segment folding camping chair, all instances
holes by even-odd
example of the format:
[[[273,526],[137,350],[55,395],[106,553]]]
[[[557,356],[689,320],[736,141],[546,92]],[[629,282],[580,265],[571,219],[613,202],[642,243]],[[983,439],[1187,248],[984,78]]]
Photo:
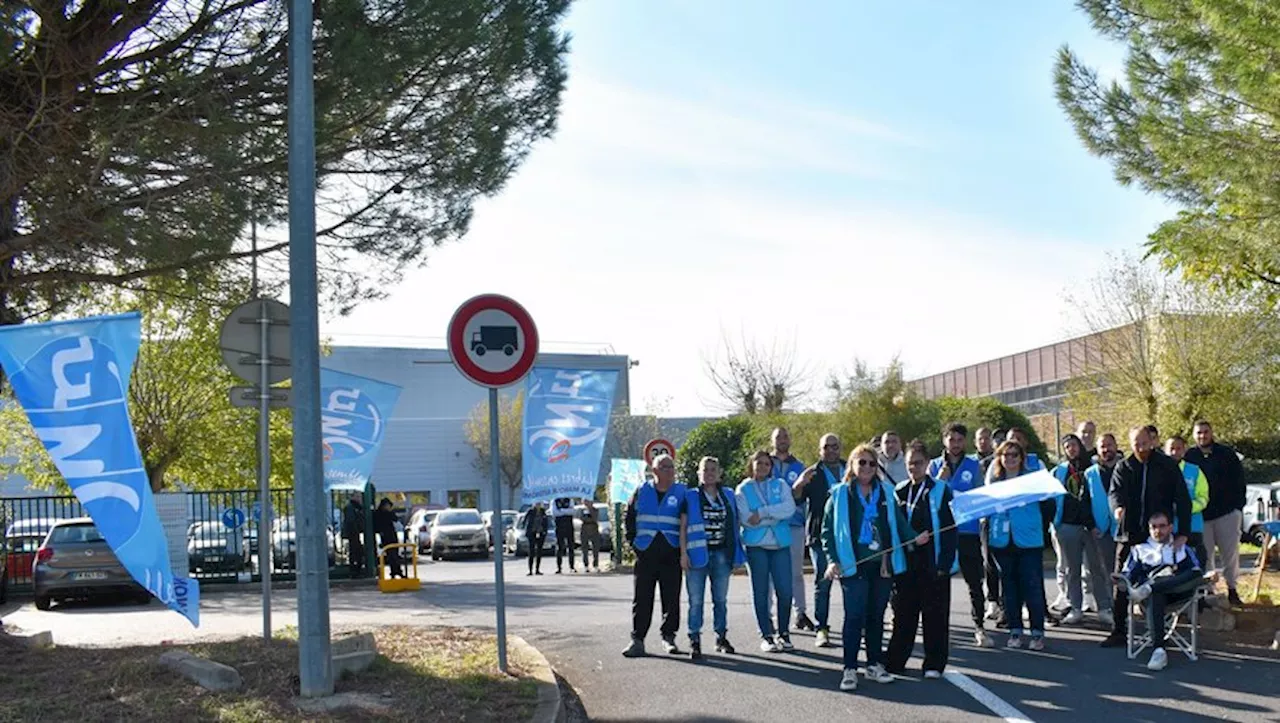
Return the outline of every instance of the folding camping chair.
[[[1167,603],[1164,615],[1164,641],[1166,645],[1170,644],[1192,661],[1198,660],[1199,624],[1199,614],[1201,603],[1208,595],[1216,578],[1215,572],[1208,572],[1201,577],[1196,587],[1188,591],[1185,598]],[[1137,623],[1133,614],[1127,615],[1127,655],[1130,660],[1134,659],[1144,651],[1154,645],[1150,628],[1152,613],[1151,600],[1142,602],[1144,614],[1142,624]]]

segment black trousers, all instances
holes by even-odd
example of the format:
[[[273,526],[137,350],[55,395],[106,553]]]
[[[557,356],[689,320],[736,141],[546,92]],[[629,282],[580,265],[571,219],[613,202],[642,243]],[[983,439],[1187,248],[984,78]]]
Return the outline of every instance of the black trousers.
[[[352,577],[362,576],[365,564],[365,551],[363,541],[363,534],[358,533],[347,537],[348,547],[348,560],[350,573]]]
[[[995,603],[1003,608],[1003,600],[1001,596],[1000,569],[992,550],[988,544],[987,535],[983,533],[981,542],[984,558],[984,569],[986,588],[986,601]]]
[[[543,546],[546,538],[546,534],[529,534],[527,537],[529,548],[528,565],[530,571],[540,570],[541,561],[543,556]]]
[[[922,670],[943,672],[949,657],[949,622],[951,587],[949,574],[940,577],[930,568],[918,566],[895,578],[891,601],[893,612],[893,628],[886,655],[886,667],[890,672],[899,673],[903,671],[912,653],[918,627],[923,623],[923,638],[924,658]]]
[[[562,569],[563,559],[567,557],[570,569],[575,571],[575,546],[572,517],[558,517],[555,522],[557,539],[556,548],[556,562],[558,571]]]
[[[1167,632],[1164,627],[1166,609],[1169,604],[1183,601],[1190,597],[1201,583],[1202,575],[1201,570],[1195,569],[1165,577],[1159,578],[1151,583],[1152,592],[1147,601],[1147,620],[1155,647],[1163,647]]]
[[[1119,584],[1114,584],[1113,613],[1114,617],[1113,634],[1127,635],[1127,626],[1130,604],[1127,589]],[[1135,542],[1123,542],[1117,541],[1113,572],[1121,572],[1126,563],[1133,545],[1144,542],[1142,540]]]
[[[680,622],[680,593],[682,574],[678,556],[672,555],[670,549],[654,554],[639,553],[634,568],[634,593],[632,609],[633,622],[632,639],[644,640],[651,626],[656,585],[660,595],[662,611],[660,634],[663,639],[673,639],[679,630]]]
[[[976,534],[959,534],[958,539],[958,548],[957,553],[961,573],[969,592],[971,616],[975,628],[980,629],[984,628],[984,595],[983,586],[985,571],[985,557],[981,536]]]

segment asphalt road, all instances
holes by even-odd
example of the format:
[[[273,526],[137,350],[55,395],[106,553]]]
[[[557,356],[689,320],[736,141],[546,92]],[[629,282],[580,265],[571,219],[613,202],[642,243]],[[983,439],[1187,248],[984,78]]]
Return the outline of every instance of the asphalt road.
[[[908,676],[884,686],[862,680],[856,694],[838,692],[840,649],[815,650],[810,634],[794,634],[795,653],[759,654],[746,577],[734,577],[730,591],[730,637],[740,652],[733,657],[711,655],[701,663],[657,653],[656,616],[648,659],[628,660],[620,656],[629,632],[631,577],[624,575],[571,573],[525,577],[523,560],[506,565],[508,629],[532,641],[575,688],[590,718],[596,721],[744,721],[821,720],[835,715],[875,721],[967,721],[993,718],[991,710],[952,682],[920,680],[917,657],[909,667]],[[1170,667],[1158,674],[1145,670],[1145,657],[1129,662],[1121,650],[1097,648],[1102,631],[1050,629],[1048,650],[1041,652],[976,649],[971,643],[961,581],[956,580],[950,672],[963,674],[1032,721],[1058,721],[1280,721],[1280,660],[1209,652],[1194,663],[1172,653]],[[113,645],[253,634],[261,631],[259,599],[249,591],[207,594],[202,602],[202,628],[195,632],[182,618],[159,607],[73,605],[42,613],[27,605],[2,609],[5,622],[32,629],[51,629],[60,644]],[[429,564],[423,568],[424,590],[415,594],[383,595],[371,590],[335,590],[330,598],[333,627],[388,623],[494,626],[493,563],[463,561]],[[277,592],[275,627],[297,624],[292,590]],[[842,616],[839,591],[833,597],[832,621],[837,630]]]

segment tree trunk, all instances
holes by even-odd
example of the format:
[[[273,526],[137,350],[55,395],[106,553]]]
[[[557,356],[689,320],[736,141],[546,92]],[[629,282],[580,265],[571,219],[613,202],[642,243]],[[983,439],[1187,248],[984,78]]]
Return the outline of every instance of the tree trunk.
[[[152,492],[157,493],[161,492],[165,486],[165,473],[170,465],[168,461],[156,465],[144,464]]]

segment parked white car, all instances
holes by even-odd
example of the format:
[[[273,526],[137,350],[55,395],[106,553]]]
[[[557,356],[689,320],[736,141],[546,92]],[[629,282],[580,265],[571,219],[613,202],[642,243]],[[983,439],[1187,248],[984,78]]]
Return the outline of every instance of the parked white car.
[[[1262,523],[1280,518],[1280,481],[1267,484],[1251,484],[1246,487],[1246,503],[1243,510],[1241,535],[1244,542],[1261,545],[1264,538]]]

